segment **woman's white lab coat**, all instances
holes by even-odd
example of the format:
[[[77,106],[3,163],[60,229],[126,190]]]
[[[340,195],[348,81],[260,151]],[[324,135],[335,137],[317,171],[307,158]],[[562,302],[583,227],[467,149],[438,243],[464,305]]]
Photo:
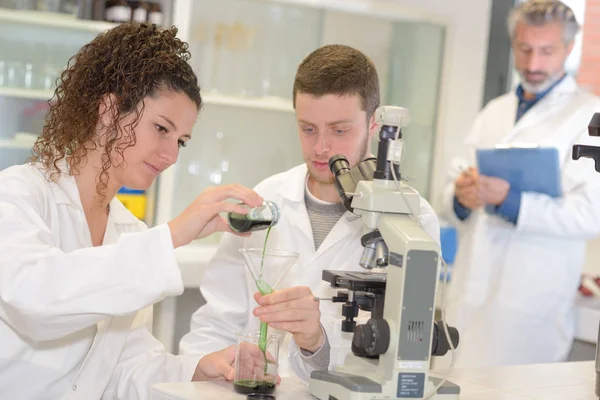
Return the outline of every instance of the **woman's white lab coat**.
[[[199,357],[184,358],[165,354],[162,344],[152,336],[147,328],[151,318],[151,305],[166,296],[182,293],[183,285],[175,259],[169,228],[165,224],[148,230],[116,199],[112,200],[103,246],[93,247],[74,177],[62,174],[56,183],[48,182],[39,166],[24,165],[8,168],[0,173],[0,396],[4,399],[128,399],[148,399],[151,384],[159,382],[190,381]]]
[[[596,173],[592,160],[571,160],[572,146],[576,143],[594,143],[587,135],[587,125],[594,112],[600,111],[599,99],[579,89],[573,78],[568,76],[514,124],[518,99],[512,92],[490,102],[480,114],[466,139],[469,165],[476,165],[474,158],[475,149],[493,147],[499,143],[524,142],[558,148],[562,174],[563,198],[554,198],[536,193],[522,193],[520,209],[516,226],[498,216],[475,210],[465,222],[458,221],[452,209],[454,185],[450,184],[446,192],[445,203],[448,215],[453,217],[459,228],[460,238],[453,279],[448,296],[448,320],[459,329],[461,336],[456,367],[550,362],[566,360],[574,335],[574,301],[585,257],[586,241],[600,233],[600,175]]]
[[[330,297],[338,293],[322,280],[322,270],[362,270],[358,263],[363,250],[360,240],[363,233],[361,219],[348,212],[343,214],[316,252],[311,225],[304,201],[307,167],[303,164],[288,171],[271,177],[260,183],[255,189],[264,198],[275,202],[281,208],[281,219],[270,233],[268,247],[293,251],[299,253],[299,259],[279,287],[308,286],[316,297]],[[249,329],[258,329],[259,320],[251,313],[257,305],[252,296],[257,290],[251,275],[247,272],[238,249],[246,247],[263,247],[265,238],[265,231],[259,231],[246,239],[226,234],[204,275],[200,288],[207,303],[193,314],[191,324],[191,331],[181,340],[180,349],[185,354],[206,354],[235,343],[236,332]],[[352,334],[341,332],[341,304],[322,301],[320,305],[321,321],[329,340],[331,348],[331,364],[341,364],[350,350]],[[280,352],[278,373],[282,376],[288,376],[291,368],[300,379],[308,380],[313,368],[301,358],[299,350],[288,333]],[[428,233],[439,242],[439,222],[431,206],[423,198],[420,207],[419,219]],[[370,315],[362,312],[358,317]]]

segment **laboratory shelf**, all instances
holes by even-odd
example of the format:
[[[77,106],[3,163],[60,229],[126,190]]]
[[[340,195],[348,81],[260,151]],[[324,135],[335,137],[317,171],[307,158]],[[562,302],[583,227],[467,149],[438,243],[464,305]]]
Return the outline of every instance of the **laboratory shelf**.
[[[257,98],[247,98],[241,97],[220,95],[208,93],[203,95],[203,100],[205,104],[226,106],[248,108],[271,111],[288,112],[294,112],[292,102],[288,100],[273,97]]]
[[[410,7],[390,1],[386,2],[370,0],[267,0],[273,3],[319,9],[327,11],[355,14],[367,16],[406,21],[411,21],[437,23],[447,23],[446,17],[433,12],[424,11],[420,8]]]
[[[4,87],[0,87],[0,96],[15,98],[29,99],[38,100],[42,100],[46,101],[52,98],[54,92],[47,90],[39,90],[20,88]]]
[[[47,12],[23,10],[16,10],[0,8],[0,24],[4,22],[14,23],[44,27],[59,28],[69,30],[92,32],[101,33],[118,25],[116,24],[100,21],[80,20],[71,15]]]
[[[240,97],[211,94],[202,94],[203,102],[207,105],[213,105],[248,108],[271,111],[286,112],[293,112],[293,107],[291,101],[277,98],[244,98]],[[47,90],[38,90],[19,88],[14,88],[0,87],[0,96],[47,101],[53,97],[54,92]]]

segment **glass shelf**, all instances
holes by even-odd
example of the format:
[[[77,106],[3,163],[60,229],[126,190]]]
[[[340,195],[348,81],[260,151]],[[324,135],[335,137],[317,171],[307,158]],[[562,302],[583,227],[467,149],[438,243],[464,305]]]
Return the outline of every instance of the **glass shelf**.
[[[51,28],[57,28],[63,30],[70,30],[99,33],[117,26],[116,24],[100,21],[80,20],[71,15],[65,14],[38,11],[18,10],[13,10],[0,7],[0,24],[13,24],[28,25]]]
[[[269,98],[247,98],[231,96],[227,96],[211,93],[206,94],[202,92],[202,97],[204,104],[211,104],[224,106],[246,108],[260,110],[285,112],[289,113],[293,113],[293,107],[291,101],[275,97]],[[0,96],[15,98],[37,100],[47,101],[53,97],[54,92],[49,90],[39,90],[22,88],[0,87]]]

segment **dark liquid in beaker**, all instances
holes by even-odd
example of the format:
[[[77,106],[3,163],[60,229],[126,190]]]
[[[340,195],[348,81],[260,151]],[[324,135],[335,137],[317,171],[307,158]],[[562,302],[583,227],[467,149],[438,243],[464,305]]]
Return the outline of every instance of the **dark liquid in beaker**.
[[[233,382],[234,389],[237,393],[246,394],[256,393],[263,394],[269,394],[274,392],[275,388],[275,383],[266,381],[242,380]]]
[[[242,233],[254,231],[267,229],[272,224],[272,220],[252,220],[248,219],[246,215],[243,214],[229,213],[228,217],[229,225],[234,231]]]

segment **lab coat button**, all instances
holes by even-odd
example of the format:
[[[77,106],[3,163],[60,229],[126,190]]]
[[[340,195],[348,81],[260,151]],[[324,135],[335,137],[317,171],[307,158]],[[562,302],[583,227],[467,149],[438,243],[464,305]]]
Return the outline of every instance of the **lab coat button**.
[[[77,386],[75,385],[73,385],[72,388],[73,391],[76,391],[77,390]]]

